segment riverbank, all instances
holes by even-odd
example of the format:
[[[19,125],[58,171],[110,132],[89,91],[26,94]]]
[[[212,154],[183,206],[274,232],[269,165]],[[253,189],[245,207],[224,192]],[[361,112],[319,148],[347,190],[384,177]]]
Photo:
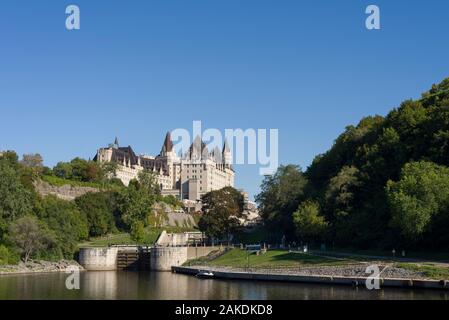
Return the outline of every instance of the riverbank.
[[[361,266],[342,267],[310,268],[307,270],[265,269],[246,269],[219,267],[191,266],[187,267],[181,266],[179,267],[172,267],[172,272],[181,274],[194,275],[205,271],[212,272],[214,278],[218,279],[231,280],[264,281],[287,282],[313,284],[358,286],[364,286],[368,278],[366,274],[359,276],[366,270],[359,267]],[[379,283],[381,288],[387,287],[400,288],[410,288],[449,290],[449,280],[436,280],[415,278],[413,273],[409,275],[414,277],[409,277],[400,270],[390,269],[389,273],[384,274],[382,270],[387,271],[386,266],[381,268],[381,274]],[[348,275],[348,272],[355,275]],[[397,278],[394,276],[402,276]]]
[[[56,262],[42,261],[30,261],[26,263],[22,262],[16,265],[8,265],[0,266],[0,275],[28,274],[41,273],[66,272],[67,268],[75,266],[81,271],[85,269],[77,262],[72,260],[61,260]]]
[[[379,269],[380,274],[379,278],[385,283],[392,283],[396,286],[404,286],[409,287],[416,283],[422,283],[417,286],[423,286],[422,282],[430,281],[428,285],[433,288],[449,287],[449,263],[422,261],[416,260],[381,257],[359,256],[354,254],[341,256],[325,252],[304,253],[296,251],[278,250],[269,250],[265,253],[253,254],[241,249],[232,249],[217,257],[207,257],[189,261],[182,266],[194,269],[188,272],[192,274],[199,270],[207,270],[222,275],[226,278],[235,278],[273,280],[301,282],[311,282],[352,284],[365,282],[367,277],[373,274],[373,270],[367,272],[367,268],[375,266]],[[179,270],[185,273],[185,268]]]

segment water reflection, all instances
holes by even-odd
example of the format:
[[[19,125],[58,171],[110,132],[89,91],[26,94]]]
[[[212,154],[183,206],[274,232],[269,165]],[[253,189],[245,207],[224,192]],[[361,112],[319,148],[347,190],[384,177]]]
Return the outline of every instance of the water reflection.
[[[297,299],[306,300],[323,299],[327,300],[350,299],[391,299],[395,300],[408,299],[449,299],[449,291],[390,289],[369,291],[363,288],[354,288],[342,286],[309,285],[292,283],[208,280],[200,280],[194,277],[166,272],[149,272],[145,273],[108,271],[110,272],[81,272],[80,290],[69,291],[65,287],[65,281],[67,276],[65,273],[26,275],[0,276],[0,299],[128,299],[169,300],[192,299],[196,300],[215,299],[237,300],[242,299],[256,300],[275,299]]]
[[[117,299],[117,295],[119,286],[118,281],[118,273],[113,271],[109,271],[105,272],[83,272],[80,283],[80,287],[82,294],[82,299],[105,299],[110,300]]]

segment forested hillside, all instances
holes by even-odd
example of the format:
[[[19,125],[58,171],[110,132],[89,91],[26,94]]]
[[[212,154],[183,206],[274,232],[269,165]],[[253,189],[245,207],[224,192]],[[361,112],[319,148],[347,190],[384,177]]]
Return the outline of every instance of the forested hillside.
[[[94,238],[120,232],[129,233],[131,243],[143,243],[147,229],[154,225],[153,205],[159,202],[176,207],[182,204],[173,196],[162,197],[160,191],[154,176],[150,172],[142,171],[139,176],[139,181],[133,180],[127,188],[109,173],[115,170],[113,164],[102,164],[77,158],[67,163],[60,162],[53,168],[46,168],[40,155],[25,155],[20,162],[16,153],[11,151],[0,154],[0,265],[17,263],[21,259],[25,261],[32,259],[57,260],[63,258],[72,259],[78,248],[79,243]],[[72,201],[63,200],[54,195],[42,196],[35,190],[36,182],[43,180],[54,186],[69,186],[89,188],[96,192],[83,193]]]
[[[266,226],[278,238],[284,234],[290,239],[315,240],[332,242],[336,244],[371,248],[396,246],[441,248],[449,242],[449,78],[422,95],[422,99],[405,101],[386,116],[372,116],[362,119],[357,126],[348,126],[326,153],[317,156],[304,173],[294,165],[281,167],[275,176],[265,178],[261,192],[257,197]]]

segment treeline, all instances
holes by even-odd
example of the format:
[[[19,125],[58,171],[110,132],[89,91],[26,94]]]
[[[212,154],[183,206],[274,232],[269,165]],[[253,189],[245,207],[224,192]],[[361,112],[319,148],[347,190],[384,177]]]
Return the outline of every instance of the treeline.
[[[337,245],[367,248],[388,248],[395,247],[440,249],[449,243],[449,78],[435,85],[418,100],[407,100],[385,117],[380,116],[366,117],[356,126],[350,126],[338,137],[330,150],[316,157],[310,167],[303,173],[299,167],[292,165],[281,167],[274,176],[265,178],[261,187],[263,191],[255,198],[259,204],[264,221],[274,241],[279,241],[284,234],[289,240],[324,241]]]
[[[15,152],[7,152],[0,156],[0,264],[12,264],[22,259],[26,261],[30,258],[53,260],[64,258],[73,258],[79,242],[90,238],[120,231],[130,232],[132,239],[136,242],[142,242],[146,226],[150,226],[153,204],[162,201],[173,206],[183,205],[174,197],[162,197],[156,179],[150,172],[142,171],[138,180],[132,180],[128,188],[109,178],[113,166],[104,167],[94,162],[77,158],[68,163],[60,163],[52,169],[46,168],[42,165],[42,158],[38,155],[25,155],[20,162]],[[40,197],[34,189],[33,180],[41,178],[45,175],[52,175],[69,180],[91,182],[101,182],[104,187],[96,193],[88,193],[72,201],[61,200],[54,196]]]
[[[34,177],[39,176],[49,178],[54,177],[75,182],[90,183],[99,185],[104,184],[110,185],[114,184],[118,186],[124,186],[120,179],[115,178],[115,174],[117,169],[117,163],[113,162],[99,163],[95,161],[87,160],[77,157],[68,162],[60,162],[52,168],[45,167],[43,163],[43,157],[39,154],[28,154],[23,156],[23,159],[19,162],[23,167],[28,168],[29,173],[34,174]]]

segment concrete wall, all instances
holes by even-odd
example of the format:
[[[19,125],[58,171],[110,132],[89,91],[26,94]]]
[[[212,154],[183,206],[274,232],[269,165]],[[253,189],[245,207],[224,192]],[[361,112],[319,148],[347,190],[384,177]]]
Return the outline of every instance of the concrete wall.
[[[193,246],[187,248],[187,258],[188,260],[193,259],[195,259],[209,255],[211,252],[220,250],[220,247],[217,246],[213,247],[206,247],[202,246],[194,247]]]
[[[172,266],[179,266],[186,262],[188,254],[187,253],[187,247],[153,247],[151,250],[151,261],[150,266],[151,270],[158,271],[170,271]]]
[[[190,259],[196,259],[207,255],[214,251],[220,250],[220,247],[205,247],[201,246],[195,247],[154,247],[150,249],[150,269],[156,271],[170,271],[173,266],[180,266]],[[117,270],[118,251],[136,251],[135,247],[129,247],[90,248],[81,248],[79,255],[79,262],[87,271],[102,271]]]
[[[110,247],[108,248],[81,248],[79,255],[79,263],[87,270],[106,271],[113,270],[117,270],[117,262],[118,248],[114,247]]]
[[[156,243],[156,245],[161,246],[177,246],[186,245],[188,240],[188,234],[186,233],[168,233],[164,230],[160,235]]]

